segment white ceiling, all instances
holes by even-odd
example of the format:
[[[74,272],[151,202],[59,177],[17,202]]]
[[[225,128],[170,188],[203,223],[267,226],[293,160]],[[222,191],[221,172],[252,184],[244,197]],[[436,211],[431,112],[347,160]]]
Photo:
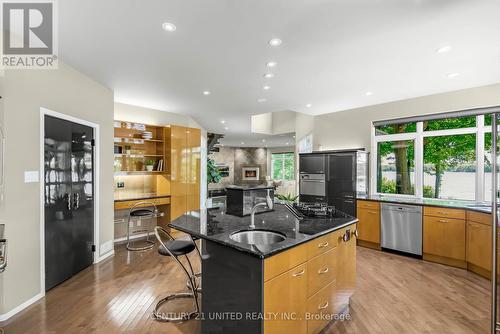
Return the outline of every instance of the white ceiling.
[[[230,147],[288,147],[295,146],[295,133],[290,133],[275,135],[266,135],[253,133],[247,132],[249,133],[244,133],[223,138],[219,141],[223,146]]]
[[[59,0],[59,42],[61,59],[113,89],[116,101],[190,115],[209,131],[226,134],[226,141],[238,142],[250,137],[250,115],[285,110],[314,114],[326,113],[390,101],[500,82],[500,1],[495,0],[203,0]],[[265,65],[270,60],[278,62],[273,79],[264,79]],[[173,22],[178,29],[172,34],[161,29],[162,22]],[[269,47],[268,41],[275,37],[282,38],[283,44],[276,48]],[[444,45],[453,46],[450,52],[439,54],[435,50]],[[456,78],[449,78],[448,73],[461,73]],[[267,92],[262,89],[265,83],[272,87]],[[257,103],[258,98],[267,98],[267,102]],[[205,89],[212,92],[207,96],[201,94]]]

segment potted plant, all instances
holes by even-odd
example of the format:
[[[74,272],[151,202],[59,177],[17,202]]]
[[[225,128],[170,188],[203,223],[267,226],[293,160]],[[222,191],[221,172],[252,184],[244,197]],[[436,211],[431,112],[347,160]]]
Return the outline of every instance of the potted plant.
[[[277,194],[275,197],[279,200],[283,202],[287,202],[292,203],[296,201],[298,197],[291,194],[287,194],[285,195],[281,194]]]
[[[218,183],[221,181],[222,177],[216,165],[214,160],[208,158],[207,163],[207,180],[209,184],[212,183]]]
[[[155,162],[155,161],[150,159],[146,161],[146,170],[149,171],[153,171],[154,166]]]

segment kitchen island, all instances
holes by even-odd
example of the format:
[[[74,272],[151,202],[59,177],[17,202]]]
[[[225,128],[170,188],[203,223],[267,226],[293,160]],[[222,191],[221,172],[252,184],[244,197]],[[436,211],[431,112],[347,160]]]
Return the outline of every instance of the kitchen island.
[[[357,219],[338,211],[331,217],[306,217],[299,219],[285,205],[276,204],[273,211],[255,215],[255,231],[273,231],[272,236],[277,238],[275,243],[253,244],[237,241],[234,236],[243,231],[248,231],[251,217],[239,217],[227,214],[223,210],[216,208],[190,212],[171,222],[170,227],[203,239],[202,280],[202,333],[249,333],[253,334],[294,333],[318,333],[348,308],[349,300],[355,286],[356,256],[356,246],[355,235]]]

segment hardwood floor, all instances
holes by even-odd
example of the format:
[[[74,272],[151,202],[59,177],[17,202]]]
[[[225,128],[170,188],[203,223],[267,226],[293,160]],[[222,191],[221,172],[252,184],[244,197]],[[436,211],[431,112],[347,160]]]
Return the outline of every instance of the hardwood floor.
[[[357,289],[351,300],[351,319],[333,324],[325,333],[395,333],[489,333],[489,281],[475,274],[463,270],[396,255],[358,247],[358,266]],[[185,289],[186,281],[171,259],[158,256],[155,250],[139,253],[128,253],[123,246],[118,246],[115,257],[87,269],[48,293],[45,298],[3,324],[6,334],[39,333],[43,334],[70,333],[164,333],[174,334],[187,333],[200,334],[200,325],[198,321],[191,321],[181,324],[160,323],[151,319],[151,314],[156,301],[170,293]],[[192,259],[198,269],[199,261],[193,253]]]

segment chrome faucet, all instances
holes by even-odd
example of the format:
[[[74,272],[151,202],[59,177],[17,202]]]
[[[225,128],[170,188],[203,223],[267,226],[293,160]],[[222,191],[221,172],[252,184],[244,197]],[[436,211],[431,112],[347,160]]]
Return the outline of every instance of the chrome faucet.
[[[266,202],[261,202],[256,204],[252,209],[250,214],[251,216],[251,222],[249,226],[249,229],[254,229],[256,228],[255,223],[255,213],[257,208],[262,206],[266,206],[270,209],[268,210],[272,210],[274,205],[273,199],[270,197],[270,193],[269,188],[267,191]]]

